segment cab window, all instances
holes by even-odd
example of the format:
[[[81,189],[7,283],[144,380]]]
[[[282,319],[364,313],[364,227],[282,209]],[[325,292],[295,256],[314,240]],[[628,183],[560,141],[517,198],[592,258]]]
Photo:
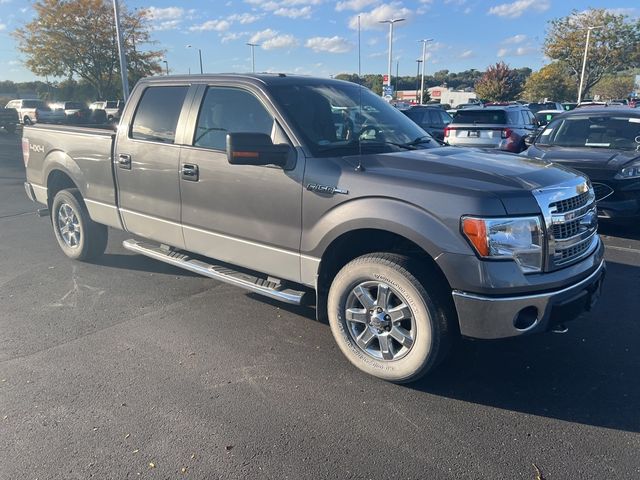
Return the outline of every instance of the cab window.
[[[142,140],[173,144],[175,140],[177,124],[188,88],[184,86],[161,86],[157,87],[150,87],[145,90],[136,110],[131,129],[131,138]]]
[[[220,150],[226,150],[226,133],[244,132],[249,133],[263,133],[271,136],[274,125],[274,119],[261,102],[251,93],[241,89],[221,87],[209,87],[205,95],[200,110],[192,143],[195,146]]]

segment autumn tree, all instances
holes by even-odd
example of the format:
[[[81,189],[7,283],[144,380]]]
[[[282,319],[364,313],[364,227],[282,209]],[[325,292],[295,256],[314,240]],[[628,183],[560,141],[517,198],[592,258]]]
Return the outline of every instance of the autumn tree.
[[[519,76],[518,72],[509,68],[507,64],[502,61],[488,67],[483,76],[475,83],[475,90],[478,97],[482,99],[496,102],[513,100],[518,97],[522,89],[522,82]]]
[[[579,86],[587,32],[588,27],[598,27],[591,30],[587,65],[586,65],[582,97],[605,75],[640,66],[640,19],[631,20],[627,15],[612,13],[605,9],[591,9],[580,12],[575,10],[567,17],[552,20],[544,45],[544,54],[551,59],[560,61],[567,66],[575,84]]]
[[[13,33],[18,42],[18,48],[26,57],[26,65],[35,75],[83,79],[93,87],[98,98],[113,98],[118,94],[120,73],[117,41],[112,4],[106,0],[37,0],[33,5],[36,14],[34,19]],[[129,11],[122,5],[121,10],[121,23],[128,66],[128,78],[132,85],[141,77],[161,72],[161,66],[159,62],[163,55],[162,51],[146,49],[151,43],[148,12],[144,10]]]
[[[524,86],[523,98],[532,102],[542,101],[546,99],[553,101],[565,101],[575,99],[577,94],[577,87],[571,78],[567,67],[561,62],[552,62],[531,75],[527,80]]]
[[[593,94],[598,96],[602,99],[607,100],[627,98],[634,89],[634,75],[607,75],[602,78],[592,89]]]

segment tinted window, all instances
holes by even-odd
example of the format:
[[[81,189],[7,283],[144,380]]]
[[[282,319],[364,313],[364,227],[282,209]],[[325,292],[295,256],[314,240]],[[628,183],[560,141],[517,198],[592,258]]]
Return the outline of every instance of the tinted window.
[[[66,102],[64,106],[67,109],[81,109],[85,107],[80,103],[78,102]]]
[[[463,124],[467,123],[478,124],[507,124],[505,111],[501,110],[485,110],[463,109],[458,111],[452,123],[455,124]]]
[[[441,120],[444,125],[449,125],[447,124],[451,123],[452,119],[451,115],[444,111],[440,111],[439,114],[440,114]]]
[[[426,111],[428,116],[427,115],[428,120],[427,123],[432,126],[441,126],[441,122],[440,117],[437,110],[431,109]]]
[[[22,108],[42,108],[44,105],[42,101],[38,100],[24,100],[23,103]]]
[[[187,91],[188,87],[184,86],[163,86],[161,87],[150,87],[145,90],[136,110],[131,129],[131,138],[166,143],[174,143],[178,120]]]
[[[260,101],[253,95],[246,91],[237,89],[212,87],[208,89],[202,104],[192,145],[222,150],[226,150],[226,137],[227,133],[239,132],[272,134],[274,120]]]
[[[416,123],[420,125],[421,125],[426,122],[425,117],[425,111],[421,109],[413,109],[406,112],[404,112],[408,117]]]

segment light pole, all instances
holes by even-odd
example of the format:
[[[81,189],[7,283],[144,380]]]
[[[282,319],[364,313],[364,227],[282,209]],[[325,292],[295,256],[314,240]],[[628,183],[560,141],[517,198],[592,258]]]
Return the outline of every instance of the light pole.
[[[424,102],[424,79],[426,59],[426,47],[427,43],[434,41],[431,37],[430,39],[423,39],[418,42],[422,42],[422,67],[421,76],[420,99],[421,106]]]
[[[120,24],[119,4],[118,0],[113,0],[115,23],[117,37],[119,57],[121,78],[123,90],[123,99],[126,101],[129,95],[128,72],[122,32]]]
[[[379,21],[379,23],[389,23],[389,41],[388,64],[388,78],[386,83],[388,87],[391,87],[392,62],[392,50],[393,36],[394,24],[405,20],[403,17],[398,19],[391,19],[387,20]]]
[[[165,64],[166,70],[166,75],[169,75],[169,72],[168,61],[166,60],[161,61]]]
[[[198,47],[199,59],[200,73],[203,74],[203,70],[202,55],[200,47],[199,49]],[[187,48],[195,48],[190,44],[185,47]]]
[[[250,46],[251,50],[252,66],[252,73],[255,73],[255,47],[261,46],[259,44],[251,43],[246,43],[246,45]]]
[[[593,27],[587,27],[587,33],[584,53],[583,62],[580,80],[580,84],[578,94],[578,98],[577,103],[579,104],[581,102],[583,85],[587,59],[590,36],[591,30],[602,28],[602,26],[597,26]]]
[[[418,95],[419,89],[418,91],[419,82],[418,78],[419,78],[421,62],[422,64],[423,60],[419,58],[419,59],[416,60],[417,64],[416,83],[416,88],[415,86],[416,92],[416,103],[422,103],[422,101],[418,99]]]

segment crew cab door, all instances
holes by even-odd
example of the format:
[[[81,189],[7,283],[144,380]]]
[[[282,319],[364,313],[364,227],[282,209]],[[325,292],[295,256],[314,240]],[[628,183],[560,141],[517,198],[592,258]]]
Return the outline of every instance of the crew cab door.
[[[304,157],[300,154],[293,165],[285,169],[275,166],[232,165],[228,163],[226,153],[226,135],[230,132],[268,133],[275,143],[291,143],[282,127],[284,123],[265,94],[252,85],[203,85],[193,104],[189,131],[192,135],[182,148],[181,165],[182,222],[186,249],[213,258],[269,274],[282,279],[300,281],[300,258],[302,177],[304,169]]]
[[[136,105],[135,112],[127,112],[127,116],[119,126],[114,156],[114,168],[116,176],[120,214],[126,230],[146,238],[177,247],[185,248],[180,221],[180,182],[179,178],[180,150],[179,132],[188,117],[189,103],[186,99],[190,87],[185,85],[155,86],[151,85],[131,98],[132,105]]]

